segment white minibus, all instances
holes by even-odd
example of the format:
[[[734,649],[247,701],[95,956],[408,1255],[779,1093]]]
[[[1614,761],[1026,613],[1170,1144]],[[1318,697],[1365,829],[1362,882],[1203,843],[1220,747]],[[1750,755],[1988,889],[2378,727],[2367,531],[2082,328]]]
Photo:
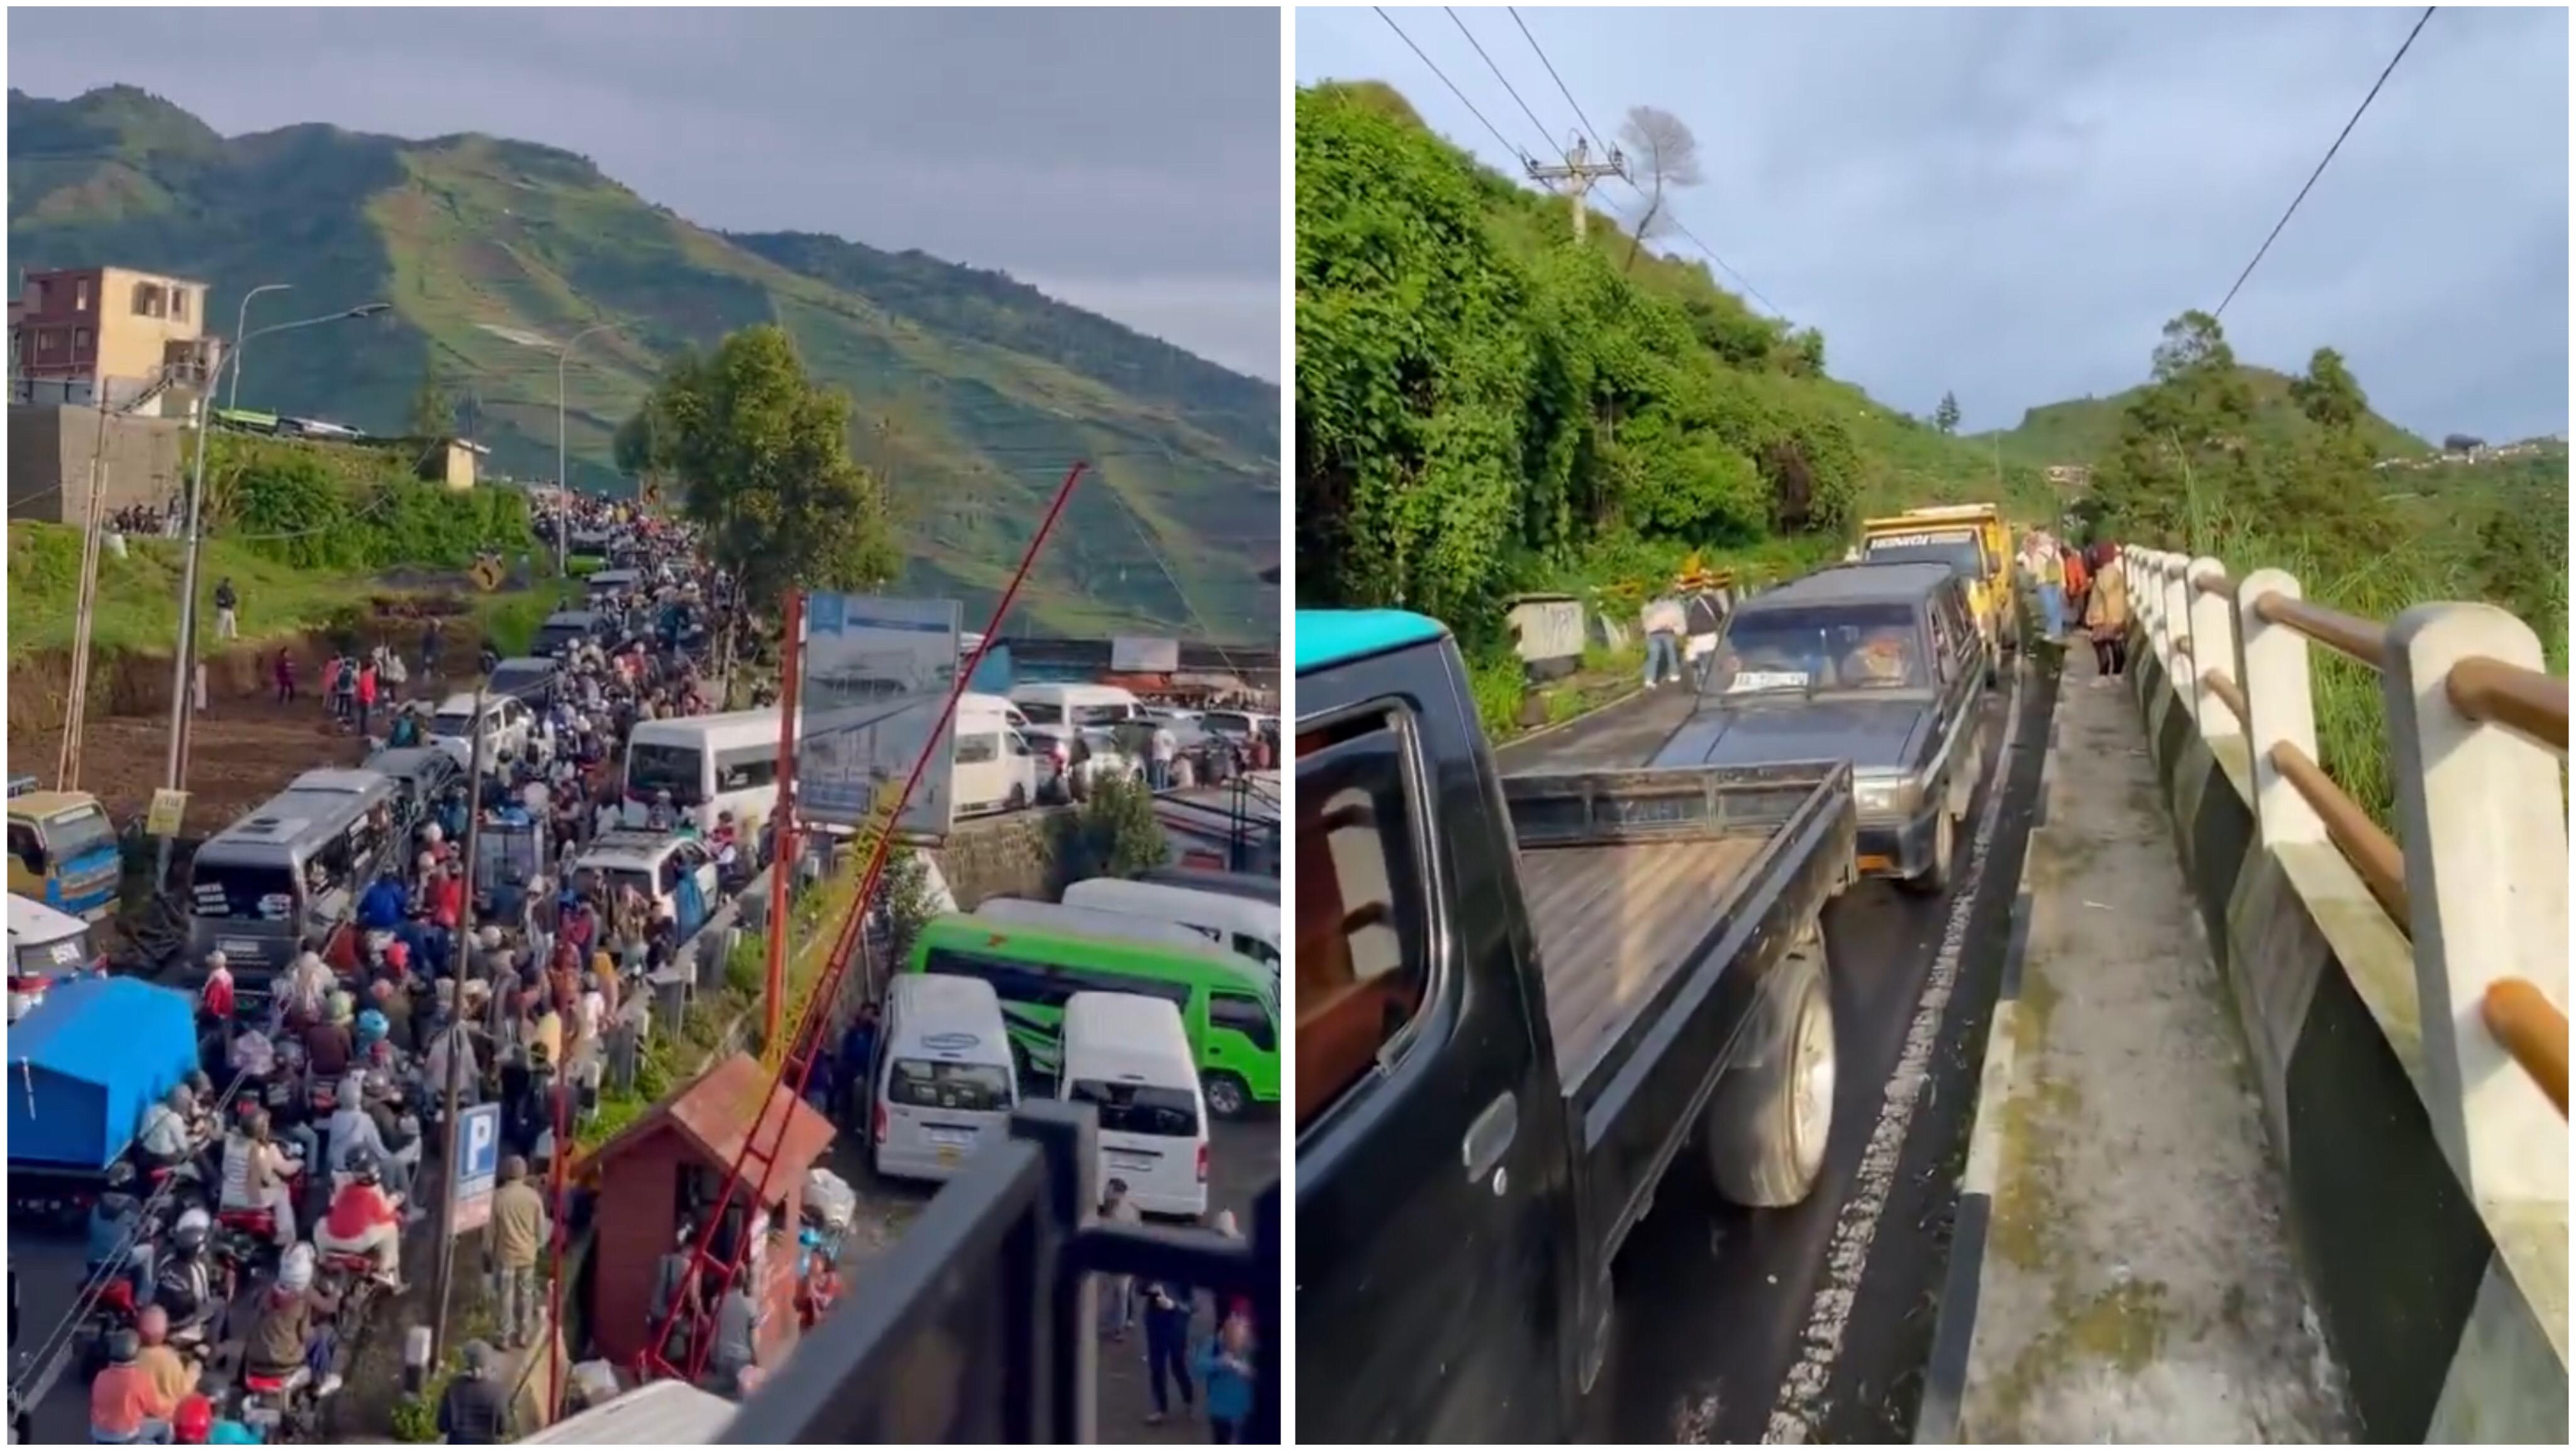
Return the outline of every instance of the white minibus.
[[[976,908],[974,916],[998,922],[1122,941],[1158,943],[1205,954],[1210,944],[1204,935],[1188,927],[1143,916],[1019,898],[990,897]]]
[[[952,787],[956,815],[1023,809],[1035,800],[1038,784],[1037,761],[1019,728],[1027,720],[1006,697],[970,692],[961,694],[954,714]]]
[[[1066,905],[1152,918],[1190,928],[1209,940],[1261,964],[1277,982],[1281,964],[1281,911],[1277,905],[1228,894],[1152,882],[1103,877],[1072,883],[1062,894]]]
[[[1018,1092],[1010,1045],[997,994],[989,981],[962,976],[901,974],[890,983],[874,1075],[872,1139],[876,1172],[891,1178],[946,1180],[985,1142],[1005,1137]]]
[[[751,837],[776,806],[781,711],[775,708],[637,721],[630,731],[625,764],[621,816],[627,827],[646,828],[658,793],[667,790],[680,817],[696,823],[702,834],[712,832],[721,813],[731,811],[741,833]]]
[[[1035,683],[1014,686],[1008,697],[1024,714],[1027,722],[1040,725],[1109,726],[1141,718],[1144,710],[1136,695],[1124,688],[1089,684]]]
[[[1208,1141],[1206,1113],[1193,1053],[1177,1006],[1167,999],[1120,993],[1077,992],[1067,999],[1063,1012],[1063,1055],[1058,1094],[1063,1101],[1092,1105],[1098,1115],[1099,1182],[1124,1181],[1130,1201],[1143,1213],[1197,1219],[1207,1208]]]

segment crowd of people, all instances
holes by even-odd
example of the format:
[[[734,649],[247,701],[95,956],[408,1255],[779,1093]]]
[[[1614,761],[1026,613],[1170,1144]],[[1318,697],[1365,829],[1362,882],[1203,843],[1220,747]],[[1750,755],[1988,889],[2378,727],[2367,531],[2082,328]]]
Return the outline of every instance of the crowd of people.
[[[2126,636],[2130,617],[2127,582],[2118,544],[2104,538],[2080,549],[2066,544],[2044,529],[2032,529],[2024,535],[2018,563],[2036,596],[2045,638],[2064,643],[2079,627],[2094,656],[2096,685],[2125,675],[2127,659]]]
[[[616,619],[658,616],[661,626],[567,644],[534,699],[528,745],[427,799],[377,806],[378,869],[359,896],[345,949],[313,942],[257,996],[240,988],[222,952],[208,954],[198,1003],[203,1067],[144,1114],[132,1162],[118,1162],[90,1217],[90,1257],[126,1318],[106,1335],[89,1394],[96,1441],[224,1440],[227,1426],[195,1388],[206,1346],[235,1339],[236,1289],[266,1271],[239,1335],[245,1383],[281,1395],[328,1394],[346,1298],[398,1291],[424,1149],[452,1094],[458,1108],[497,1102],[504,1158],[481,1248],[497,1287],[503,1347],[522,1345],[535,1333],[538,1256],[552,1240],[555,1209],[538,1187],[573,1119],[595,1104],[607,1037],[637,979],[666,963],[681,943],[670,905],[574,867],[582,850],[622,821],[621,744],[635,720],[708,711],[718,696],[699,657],[706,604],[728,588],[673,531],[617,530],[640,579],[607,605]],[[429,702],[402,699],[410,672],[401,652],[382,644],[332,660],[323,694],[347,727],[399,746],[425,744]],[[471,1441],[490,1428],[470,1374],[439,1413],[450,1440]],[[729,818],[708,832],[720,864],[747,876],[764,844],[737,840]],[[212,1212],[144,1189],[178,1167],[211,1190]],[[445,630],[431,620],[420,639],[420,679],[436,679]],[[494,847],[469,863],[461,850],[478,812]],[[652,813],[667,830],[692,831],[664,795]],[[280,698],[293,698],[292,660],[279,655]]]

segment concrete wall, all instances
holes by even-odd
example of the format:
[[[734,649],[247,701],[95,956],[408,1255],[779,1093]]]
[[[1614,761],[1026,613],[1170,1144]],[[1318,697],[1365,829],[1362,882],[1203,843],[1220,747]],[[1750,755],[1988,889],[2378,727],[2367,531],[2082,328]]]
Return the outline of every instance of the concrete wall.
[[[2437,1017],[2431,1052],[2419,1008],[2429,990],[2453,1001],[2425,920],[2436,917],[2424,862],[2410,862],[2411,921],[2392,920],[2339,849],[2267,792],[2287,788],[2248,744],[2297,735],[2277,721],[2281,695],[2307,691],[2304,654],[2294,678],[2268,676],[2270,640],[2242,650],[2233,637],[2234,603],[2133,568],[2132,595],[2142,601],[2129,674],[2180,855],[2254,1063],[2269,1137],[2287,1172],[2294,1233],[2307,1277],[2368,1441],[2565,1443],[2568,1438],[2566,1128],[2562,1118],[2532,1119],[2520,1099],[2538,1094],[2509,1061],[2477,1089],[2519,1090],[2503,1107],[2463,1099],[2435,1064],[2481,1028],[2470,1018]],[[2251,680],[2252,729],[2190,678],[2216,660],[2231,680]],[[2525,912],[2556,914],[2560,971],[2540,986],[2564,1003],[2564,822],[2560,824],[2556,900],[2525,899]],[[2480,1158],[2481,1141],[2503,1130],[2535,1174],[2522,1179]],[[2443,842],[2447,835],[2427,828],[2408,840]],[[2553,1162],[2558,1192],[2544,1187]]]
[[[9,518],[84,526],[92,455],[100,452],[99,414],[92,409],[20,405],[8,410]],[[107,420],[101,507],[108,516],[128,506],[166,507],[177,497],[184,477],[180,441],[184,426],[175,419],[112,417]]]

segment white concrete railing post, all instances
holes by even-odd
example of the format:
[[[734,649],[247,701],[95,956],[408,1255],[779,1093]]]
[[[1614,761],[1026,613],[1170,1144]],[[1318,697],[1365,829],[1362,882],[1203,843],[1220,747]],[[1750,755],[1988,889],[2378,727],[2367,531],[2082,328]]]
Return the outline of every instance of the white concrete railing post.
[[[2270,848],[2289,843],[2321,843],[2329,840],[2321,816],[2290,781],[2281,775],[2268,756],[2273,746],[2286,741],[2313,760],[2318,757],[2309,643],[2295,628],[2263,622],[2254,608],[2263,595],[2276,593],[2293,600],[2303,597],[2298,581],[2285,571],[2267,568],[2254,571],[2240,581],[2233,607],[2237,629],[2237,683],[2247,702],[2249,719],[2244,723],[2255,789],[2255,811],[2261,843]]]
[[[2170,553],[2163,557],[2162,607],[2173,643],[2173,680],[2186,713],[2198,727],[2203,716],[2202,693],[2197,683],[2199,641],[2193,637],[2189,604],[2188,557]]]
[[[2488,1032],[2481,1017],[2484,994],[2499,978],[2525,979],[2563,1009],[2569,998],[2568,849],[2556,753],[2505,728],[2468,719],[2450,702],[2446,679],[2459,660],[2476,655],[2541,672],[2547,665],[2536,633],[2508,612],[2483,604],[2435,603],[2410,608],[2389,627],[2383,686],[2410,910],[2428,1109],[2436,1132],[2477,1203],[2567,1203],[2569,1133],[2556,1107]]]
[[[2155,586],[2156,565],[2154,551],[2134,547],[2124,550],[2124,563],[2128,573],[2131,593],[2140,611],[2141,629],[2149,655],[2161,666],[2164,660],[2160,591]]]
[[[2238,632],[2234,607],[2226,597],[2199,589],[2202,579],[2225,576],[2221,561],[2205,556],[2192,559],[2184,569],[2188,627],[2193,646],[2191,688],[2200,707],[2196,713],[2204,742],[2243,734],[2247,726],[2202,683],[2205,673],[2214,668],[2242,687],[2237,647]]]

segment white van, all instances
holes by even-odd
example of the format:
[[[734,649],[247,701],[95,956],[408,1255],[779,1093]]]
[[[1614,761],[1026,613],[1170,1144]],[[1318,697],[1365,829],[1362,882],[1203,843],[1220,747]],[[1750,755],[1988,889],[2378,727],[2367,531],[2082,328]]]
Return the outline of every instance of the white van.
[[[1193,1053],[1177,1006],[1166,999],[1119,993],[1077,992],[1067,1000],[1063,1012],[1059,1099],[1093,1106],[1098,1116],[1101,1184],[1122,1180],[1135,1207],[1145,1213],[1197,1219],[1207,1208],[1208,1146],[1207,1117]]]
[[[11,893],[7,905],[8,968],[7,991],[7,1021],[13,1024],[40,1005],[53,986],[90,972],[103,972],[106,964],[91,940],[90,923],[37,901]]]
[[[1024,714],[1026,722],[1044,726],[1108,726],[1142,718],[1144,709],[1136,696],[1125,688],[1088,684],[1036,683],[1014,686],[1008,697]]]
[[[702,833],[712,832],[721,813],[730,810],[745,837],[754,836],[775,806],[782,711],[775,708],[639,721],[629,731],[620,818],[628,828],[646,828],[657,793],[667,789],[681,817],[696,823]]]
[[[954,716],[952,787],[956,814],[1020,810],[1035,801],[1039,784],[1038,762],[1020,729],[1028,720],[1005,696],[968,692],[960,695]]]
[[[872,1138],[875,1170],[883,1176],[927,1180],[947,1180],[985,1142],[1004,1137],[1019,1094],[1008,1035],[995,989],[984,979],[940,974],[900,974],[890,983],[874,1078]]]
[[[1261,964],[1277,983],[1282,961],[1282,915],[1279,906],[1239,896],[1174,886],[1162,883],[1103,877],[1073,883],[1062,892],[1066,905],[1151,918],[1188,927],[1206,939]]]
[[[1146,917],[1070,905],[1009,897],[994,897],[982,902],[971,915],[996,922],[1122,941],[1157,943],[1205,954],[1209,946],[1208,938],[1191,928]],[[1246,971],[1258,970],[1244,963]]]
[[[715,1445],[739,1409],[732,1402],[680,1380],[664,1379],[643,1383],[518,1440],[521,1445],[562,1444]]]

